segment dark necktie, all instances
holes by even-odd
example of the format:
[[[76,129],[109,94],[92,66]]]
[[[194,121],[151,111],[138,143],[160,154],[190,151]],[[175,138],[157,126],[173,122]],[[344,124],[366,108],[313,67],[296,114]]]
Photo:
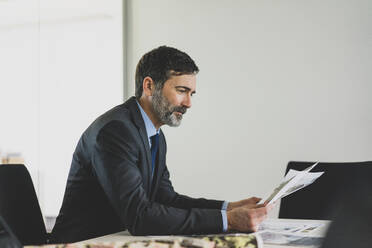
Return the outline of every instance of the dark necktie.
[[[153,178],[155,168],[156,158],[157,153],[159,144],[159,134],[157,134],[150,137],[151,143],[151,150],[152,162],[151,179]]]

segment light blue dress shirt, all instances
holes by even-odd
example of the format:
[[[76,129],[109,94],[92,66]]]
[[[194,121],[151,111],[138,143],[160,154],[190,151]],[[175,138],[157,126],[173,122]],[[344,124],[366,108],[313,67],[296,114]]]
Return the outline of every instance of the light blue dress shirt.
[[[159,134],[160,129],[158,130],[157,131],[154,125],[146,113],[137,101],[136,101],[138,106],[140,110],[141,115],[144,121],[147,134],[150,147],[151,149],[151,141],[150,137],[151,137],[156,134]],[[221,212],[223,225],[223,232],[226,232],[228,227],[227,219],[227,215],[226,211],[228,204],[225,200],[221,208]]]
[[[141,113],[141,115],[144,121],[147,134],[148,138],[148,141],[151,149],[151,140],[150,138],[154,135],[159,134],[160,129],[158,130],[157,131],[154,125],[146,113],[140,105],[137,100],[136,101]]]

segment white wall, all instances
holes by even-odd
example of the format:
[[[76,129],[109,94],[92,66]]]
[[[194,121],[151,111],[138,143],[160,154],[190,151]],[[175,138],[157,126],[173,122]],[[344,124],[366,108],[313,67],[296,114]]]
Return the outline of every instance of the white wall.
[[[21,152],[24,158],[28,163],[28,168],[37,187],[39,158],[38,140],[39,134],[39,127],[38,88],[39,67],[37,62],[38,60],[38,2],[34,0],[20,2],[0,1],[0,117],[0,156],[3,157],[8,153]]]
[[[20,151],[25,158],[25,164],[34,175],[34,179],[44,215],[57,216],[61,205],[73,151],[81,134],[96,117],[113,106],[122,103],[123,95],[123,46],[122,1],[76,0],[61,1],[57,0],[41,0],[35,1],[24,0],[20,1],[0,1],[0,72],[1,94],[0,101],[1,111],[0,134],[0,149],[3,153]]]
[[[200,72],[197,78],[197,91],[193,107],[185,117],[183,124],[178,128],[164,128],[168,144],[168,165],[175,188],[180,192],[195,196],[204,196],[229,200],[236,200],[253,195],[262,196],[269,192],[279,182],[288,160],[359,161],[372,159],[372,102],[370,98],[372,90],[371,59],[372,2],[367,0],[315,1],[267,1],[189,0],[179,1],[167,0],[155,1],[136,0],[128,2],[128,73],[128,89],[134,94],[134,76],[135,66],[142,54],[162,44],[174,46],[189,53],[200,67]]]
[[[168,165],[177,191],[191,195],[233,200],[252,195],[263,195],[272,189],[283,174],[286,163],[290,160],[352,161],[357,160],[371,160],[372,130],[371,74],[371,1],[329,1],[220,1],[202,0],[154,1],[128,0],[124,30],[127,42],[124,60],[127,64],[125,77],[130,96],[133,91],[135,66],[141,55],[155,47],[165,44],[177,47],[189,53],[200,67],[194,104],[180,128],[164,128],[168,144]],[[45,215],[56,215],[60,208],[73,150],[82,132],[94,118],[111,107],[122,102],[123,63],[122,52],[123,38],[122,1],[76,0],[20,0],[16,1],[0,1],[0,116],[0,153],[21,152],[37,183],[40,201]]]

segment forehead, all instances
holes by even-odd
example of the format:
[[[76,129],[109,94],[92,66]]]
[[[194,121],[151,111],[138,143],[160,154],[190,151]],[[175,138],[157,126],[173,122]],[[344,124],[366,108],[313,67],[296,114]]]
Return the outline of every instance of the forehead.
[[[165,82],[164,87],[175,87],[179,86],[186,87],[194,91],[196,90],[196,76],[193,74],[184,74],[186,75],[172,76]]]

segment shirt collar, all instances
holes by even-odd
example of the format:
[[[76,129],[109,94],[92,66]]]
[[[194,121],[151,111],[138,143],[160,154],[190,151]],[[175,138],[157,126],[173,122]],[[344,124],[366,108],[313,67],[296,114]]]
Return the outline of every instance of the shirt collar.
[[[151,145],[150,137],[156,134],[159,134],[160,128],[157,131],[154,125],[146,113],[141,106],[137,100],[136,101],[136,102],[139,108],[143,121],[144,121],[146,130],[150,145]]]

